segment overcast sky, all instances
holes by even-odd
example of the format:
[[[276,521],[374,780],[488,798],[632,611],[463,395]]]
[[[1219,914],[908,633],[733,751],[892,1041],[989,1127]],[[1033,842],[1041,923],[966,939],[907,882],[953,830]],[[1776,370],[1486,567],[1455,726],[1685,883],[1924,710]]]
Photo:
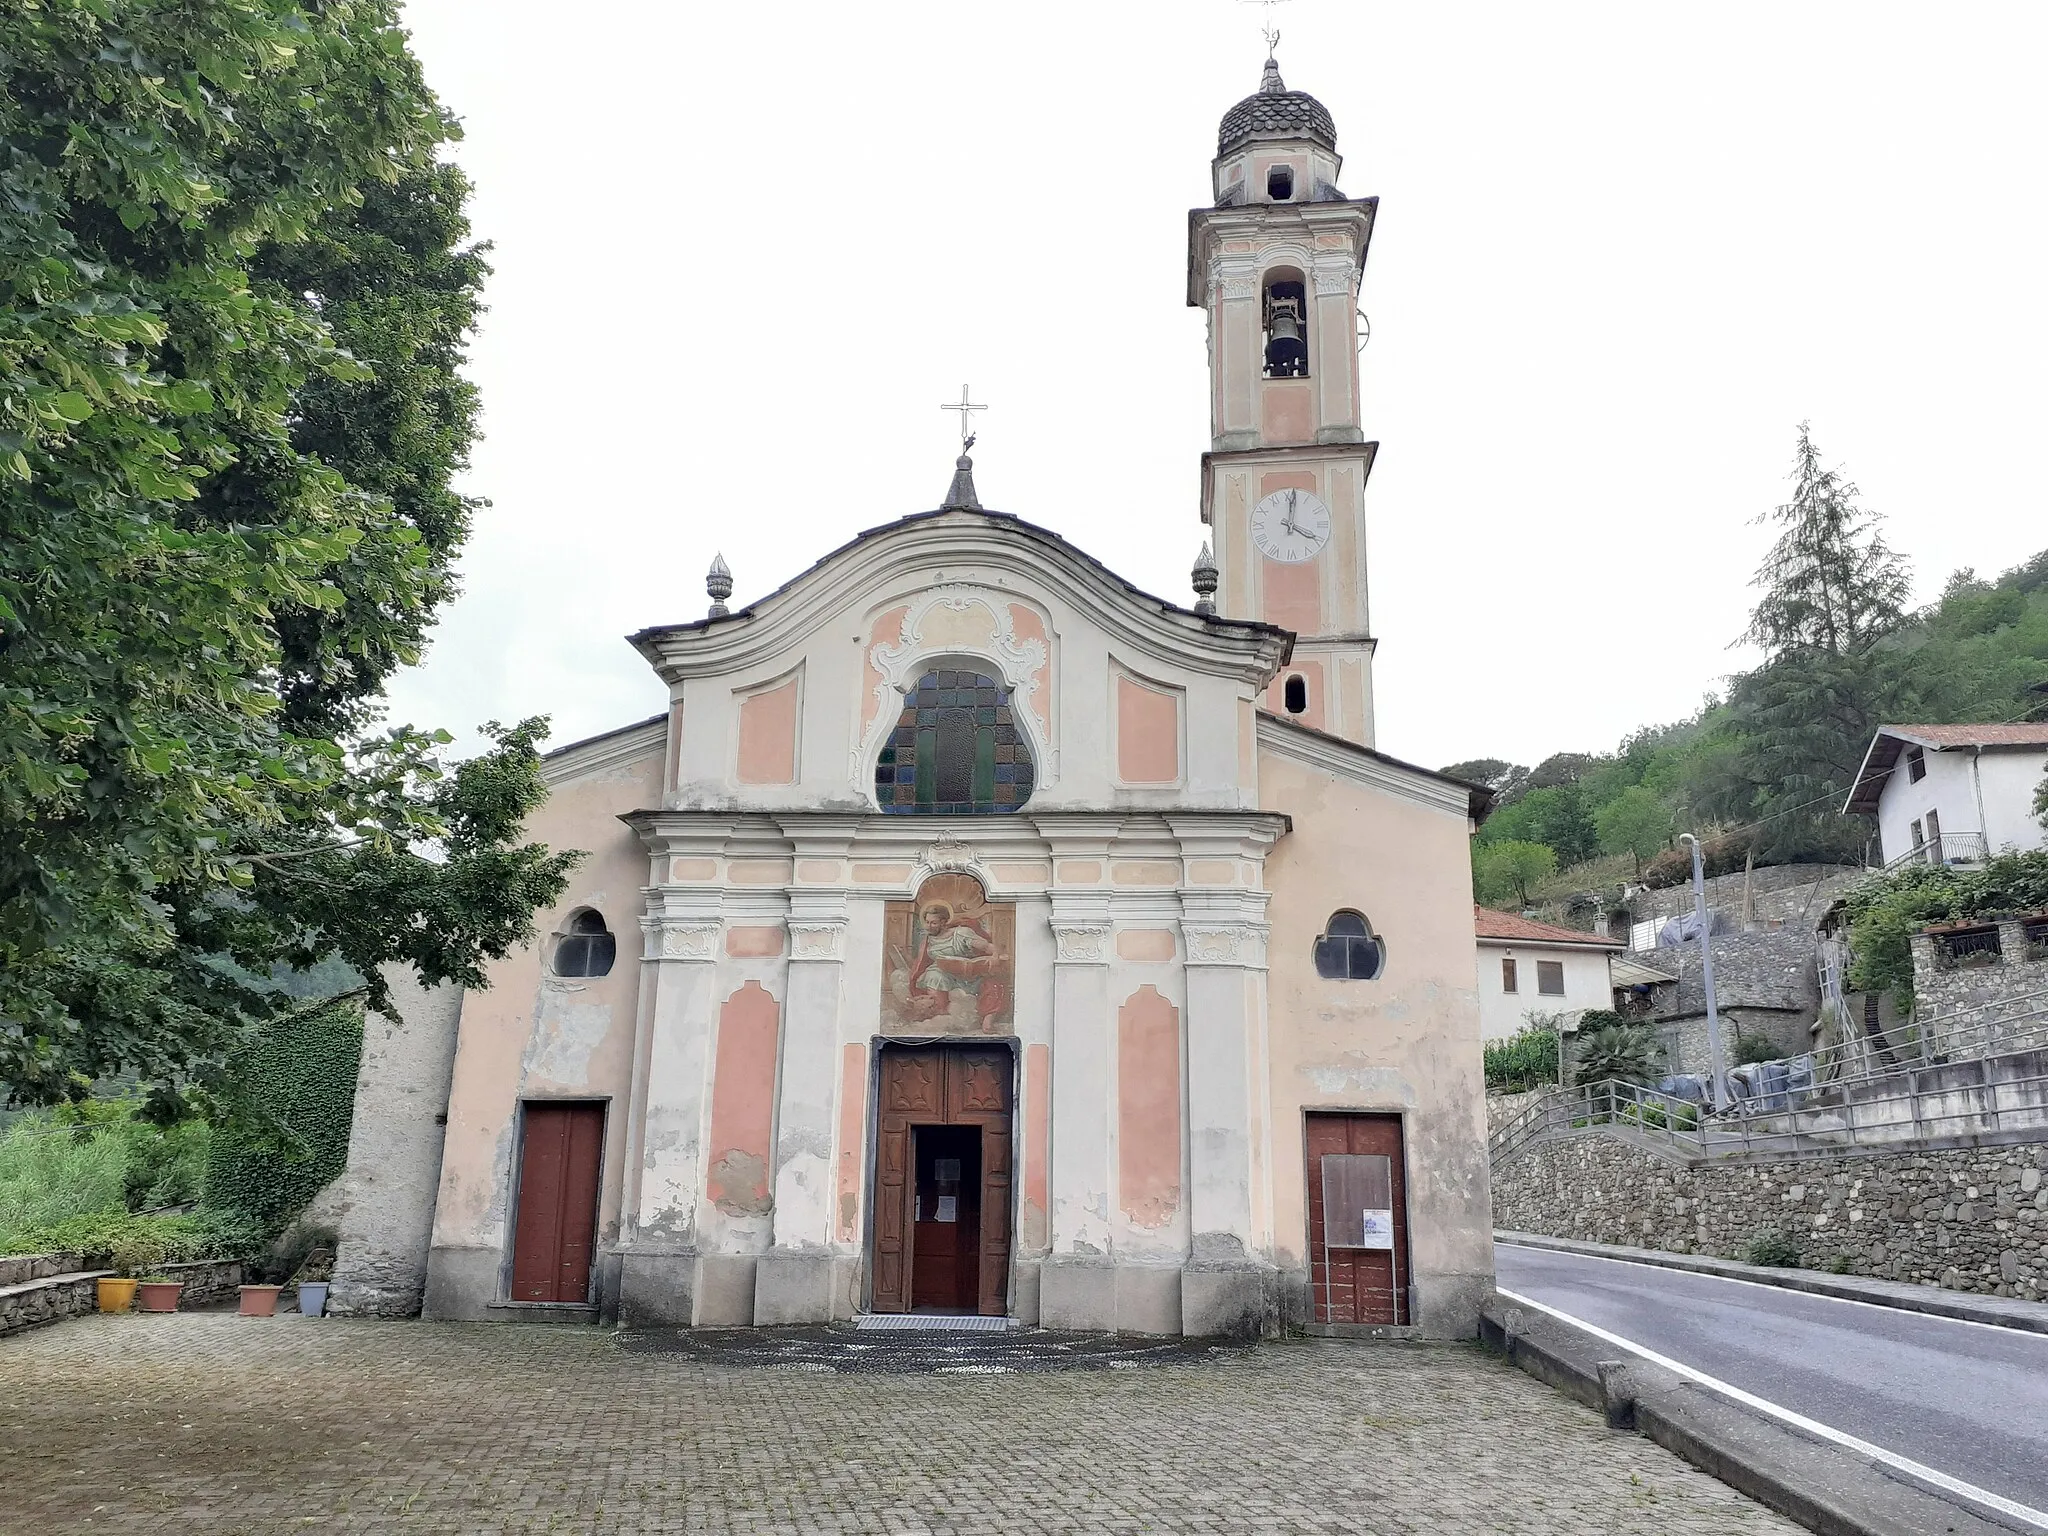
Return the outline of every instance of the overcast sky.
[[[721,549],[736,575],[735,606],[766,592],[854,533],[940,501],[958,440],[941,403],[970,381],[983,413],[976,474],[983,502],[1056,530],[1148,590],[1184,604],[1199,543],[1197,458],[1207,445],[1203,318],[1184,306],[1186,209],[1207,202],[1217,119],[1259,82],[1261,11],[1231,0],[556,5],[530,0],[413,0],[406,14],[430,82],[464,123],[475,227],[496,267],[471,364],[485,412],[467,490],[488,498],[426,662],[392,687],[394,718],[454,728],[548,712],[558,744],[658,712],[665,694],[622,635],[704,613],[704,570]],[[1928,599],[1959,564],[1993,574],[2048,544],[2040,450],[2048,400],[2046,5],[1381,3],[1291,0],[1278,7],[1283,75],[1334,113],[1347,195],[1382,198],[1366,276],[1365,432],[1383,443],[1367,497],[1381,748],[1420,763],[1610,748],[1633,727],[1688,715],[1732,668],[1767,530],[1751,522],[1783,499],[1798,421],[1884,515]]]

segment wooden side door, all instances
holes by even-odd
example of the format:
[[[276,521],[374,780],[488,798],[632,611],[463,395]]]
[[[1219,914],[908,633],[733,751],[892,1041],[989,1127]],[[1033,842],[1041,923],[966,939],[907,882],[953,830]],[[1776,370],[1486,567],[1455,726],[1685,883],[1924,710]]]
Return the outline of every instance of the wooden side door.
[[[604,1105],[527,1102],[524,1108],[519,1185],[516,1208],[511,1299],[517,1301],[587,1303],[592,1271],[604,1122]]]
[[[1014,1059],[1008,1050],[962,1049],[950,1053],[947,1099],[952,1124],[976,1125],[981,1129],[979,1212],[979,1285],[974,1304],[981,1315],[1004,1316],[1008,1311],[1012,1208],[1011,1199],[1012,1104]]]
[[[1313,1312],[1316,1322],[1346,1324],[1410,1324],[1406,1295],[1410,1283],[1402,1124],[1399,1114],[1313,1113],[1307,1116],[1306,1137],[1310,1256]],[[1392,1247],[1379,1249],[1328,1245],[1329,1226],[1325,1206],[1325,1157],[1346,1156],[1384,1156],[1390,1163],[1393,1222]]]
[[[884,1048],[881,1057],[876,1152],[876,1189],[874,1207],[874,1274],[870,1305],[876,1312],[906,1312],[911,1306],[914,1170],[912,1166],[912,1124],[944,1124],[943,1075],[937,1050],[896,1050]]]

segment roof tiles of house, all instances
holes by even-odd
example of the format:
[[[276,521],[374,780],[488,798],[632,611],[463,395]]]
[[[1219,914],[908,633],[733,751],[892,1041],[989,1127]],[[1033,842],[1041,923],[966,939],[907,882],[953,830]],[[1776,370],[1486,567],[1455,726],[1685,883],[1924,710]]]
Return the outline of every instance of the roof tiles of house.
[[[2020,722],[2014,723],[1882,724],[1875,733],[1842,810],[1848,814],[1875,814],[1879,797],[1907,743],[1938,751],[1961,748],[1998,749],[2048,749],[2048,722]]]
[[[1594,934],[1551,925],[1474,904],[1476,935],[1480,940],[1614,950],[1625,949],[1623,942],[1603,938]]]

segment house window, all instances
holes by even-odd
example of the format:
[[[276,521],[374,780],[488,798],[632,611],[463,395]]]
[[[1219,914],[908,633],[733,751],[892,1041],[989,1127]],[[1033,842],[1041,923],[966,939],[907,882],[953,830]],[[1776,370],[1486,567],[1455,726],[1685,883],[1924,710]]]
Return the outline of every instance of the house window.
[[[1929,861],[1938,864],[1943,861],[1942,839],[1938,811],[1930,809],[1925,820],[1926,839],[1929,849]]]
[[[1916,746],[1908,749],[1906,758],[1909,782],[1918,782],[1924,778],[1926,773],[1925,755],[1923,749]]]
[[[1384,965],[1385,949],[1383,942],[1372,934],[1366,920],[1356,911],[1339,911],[1332,915],[1314,946],[1314,960],[1319,975],[1327,979],[1372,980],[1379,975]]]
[[[1554,961],[1538,961],[1537,966],[1539,995],[1562,997],[1565,992],[1563,968],[1562,962]]]
[[[967,669],[942,669],[925,673],[906,694],[906,704],[879,757],[876,772],[876,801],[884,813],[957,815],[1013,813],[1023,806],[1032,793],[1035,780],[1030,748],[1014,714],[1010,690],[986,674]]]
[[[1517,962],[1514,957],[1503,957],[1501,963],[1503,992],[1511,994],[1518,992]]]
[[[553,972],[560,977],[600,977],[608,974],[614,965],[617,941],[598,912],[584,908],[573,915],[566,931],[557,941],[553,958]]]
[[[1910,823],[1910,833],[1913,851],[1917,852],[1923,848],[1925,844],[1921,820],[1916,819]]]

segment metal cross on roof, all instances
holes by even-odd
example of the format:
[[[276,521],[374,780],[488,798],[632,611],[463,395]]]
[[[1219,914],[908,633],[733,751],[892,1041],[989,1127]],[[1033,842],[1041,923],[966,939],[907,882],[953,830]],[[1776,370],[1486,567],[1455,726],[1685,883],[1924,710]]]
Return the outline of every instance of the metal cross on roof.
[[[1261,6],[1266,19],[1261,31],[1262,38],[1268,43],[1268,59],[1273,57],[1280,39],[1280,33],[1275,23],[1275,6],[1286,2],[1286,0],[1241,0],[1241,3],[1253,3]]]
[[[964,383],[960,403],[942,403],[941,409],[959,412],[963,454],[973,445],[975,435],[971,428],[971,413],[986,410],[987,405],[970,403],[970,388]]]

